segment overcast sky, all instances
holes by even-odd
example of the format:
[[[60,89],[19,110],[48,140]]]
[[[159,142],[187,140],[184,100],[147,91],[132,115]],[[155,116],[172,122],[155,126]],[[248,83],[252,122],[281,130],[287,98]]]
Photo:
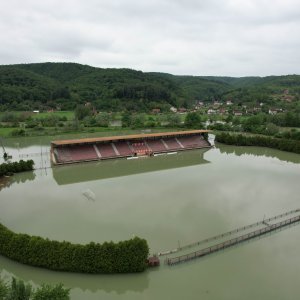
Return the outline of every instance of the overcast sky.
[[[300,74],[300,0],[92,0],[0,0],[0,64],[7,64],[41,62],[75,62],[100,67],[123,67],[146,71],[157,71],[175,74],[208,75],[226,75],[230,76]]]

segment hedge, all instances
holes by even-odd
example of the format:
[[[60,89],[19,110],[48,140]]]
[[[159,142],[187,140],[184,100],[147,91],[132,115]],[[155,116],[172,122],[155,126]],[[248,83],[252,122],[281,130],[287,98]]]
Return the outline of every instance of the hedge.
[[[0,177],[12,173],[16,173],[33,170],[34,161],[33,160],[29,160],[25,161],[21,160],[19,162],[5,163],[0,164]]]
[[[92,242],[86,245],[74,244],[64,241],[63,242],[55,241],[25,234],[18,234],[11,231],[0,223],[0,254],[15,261],[31,266],[40,267],[52,270],[85,273],[126,273],[141,272],[145,270],[147,266],[146,261],[149,251],[148,245],[146,240],[136,237],[129,240],[116,243],[110,242],[106,242],[102,244]]]
[[[273,148],[278,149],[284,151],[292,152],[300,154],[300,141],[284,139],[274,138],[266,136],[254,136],[239,134],[231,134],[222,132],[217,134],[215,140],[218,142],[231,145],[244,146],[259,146]]]

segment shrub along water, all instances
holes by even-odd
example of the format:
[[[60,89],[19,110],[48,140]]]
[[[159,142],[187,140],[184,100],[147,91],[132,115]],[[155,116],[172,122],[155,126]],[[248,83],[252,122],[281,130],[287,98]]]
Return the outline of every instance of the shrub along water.
[[[23,281],[12,278],[11,283],[9,284],[0,278],[0,300],[69,300],[70,298],[69,293],[70,289],[65,288],[62,284],[58,284],[53,286],[52,285],[44,284],[37,289],[33,288],[31,284],[27,284]]]
[[[86,273],[126,273],[141,272],[145,270],[147,266],[146,261],[149,250],[148,245],[146,240],[136,237],[130,240],[118,242],[119,243],[107,242],[100,244],[92,242],[86,245],[74,244],[64,241],[62,242],[54,241],[35,236],[30,236],[26,234],[18,234],[13,232],[0,223],[0,254],[18,262],[32,266],[45,268],[53,270]]]
[[[225,132],[216,134],[216,141],[222,143],[231,145],[244,146],[257,146],[268,147],[278,149],[284,151],[292,152],[300,154],[300,141],[284,139],[274,138],[267,136],[254,136],[239,134],[230,134]]]
[[[21,160],[19,162],[15,162],[7,163],[0,164],[0,177],[12,173],[16,173],[33,170],[34,162],[33,160],[29,160],[25,161]]]

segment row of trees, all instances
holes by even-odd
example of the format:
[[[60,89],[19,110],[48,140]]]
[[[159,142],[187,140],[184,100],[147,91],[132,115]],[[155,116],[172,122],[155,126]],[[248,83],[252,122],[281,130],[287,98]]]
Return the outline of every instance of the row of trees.
[[[0,254],[18,262],[32,266],[46,268],[51,270],[88,273],[126,273],[141,272],[145,270],[147,266],[146,262],[149,250],[148,245],[146,240],[136,237],[129,240],[116,243],[112,242],[106,242],[102,244],[92,242],[86,245],[74,244],[65,241],[61,242],[44,239],[40,237],[14,233],[0,223]]]
[[[3,281],[0,277],[0,300],[66,300],[70,299],[69,294],[70,290],[65,288],[62,284],[58,284],[53,286],[45,284],[38,288],[34,289],[31,284],[25,284],[24,281],[13,278],[12,279],[10,284]]]
[[[73,110],[77,105],[90,101],[98,110],[107,111],[119,111],[126,109],[130,111],[147,111],[157,107],[163,110],[170,106],[191,107],[195,100],[210,101],[214,99],[224,101],[232,99],[239,103],[245,103],[255,105],[261,101],[272,107],[285,106],[293,107],[294,103],[286,103],[275,98],[274,93],[279,95],[288,88],[290,94],[294,95],[296,102],[299,98],[300,91],[299,87],[300,77],[296,75],[292,76],[283,76],[264,78],[256,78],[252,77],[244,78],[214,77],[182,76],[176,76],[158,73],[147,73],[126,69],[103,69],[69,63],[44,63],[35,64],[0,66],[0,110],[30,110],[33,106],[37,109],[60,107],[64,110]]]
[[[26,161],[22,160],[18,161],[20,162],[16,162],[6,163],[0,164],[0,177],[6,175],[8,175],[12,173],[16,173],[33,170],[34,162],[33,160],[28,160]]]
[[[225,132],[216,134],[216,141],[222,143],[239,146],[259,146],[273,148],[278,149],[284,151],[292,152],[300,154],[300,141],[283,139],[276,138],[265,136],[253,136],[241,134],[230,134]]]

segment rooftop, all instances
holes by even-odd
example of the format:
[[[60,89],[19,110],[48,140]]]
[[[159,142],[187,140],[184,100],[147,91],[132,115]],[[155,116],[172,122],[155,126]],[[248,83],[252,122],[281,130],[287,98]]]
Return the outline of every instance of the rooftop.
[[[82,144],[89,143],[106,142],[122,140],[129,140],[147,138],[153,138],[160,137],[184,135],[196,134],[205,133],[209,132],[209,130],[191,130],[189,131],[168,132],[156,133],[146,134],[126,135],[116,136],[89,138],[78,139],[68,140],[61,140],[53,141],[50,143],[54,146],[67,145]]]

